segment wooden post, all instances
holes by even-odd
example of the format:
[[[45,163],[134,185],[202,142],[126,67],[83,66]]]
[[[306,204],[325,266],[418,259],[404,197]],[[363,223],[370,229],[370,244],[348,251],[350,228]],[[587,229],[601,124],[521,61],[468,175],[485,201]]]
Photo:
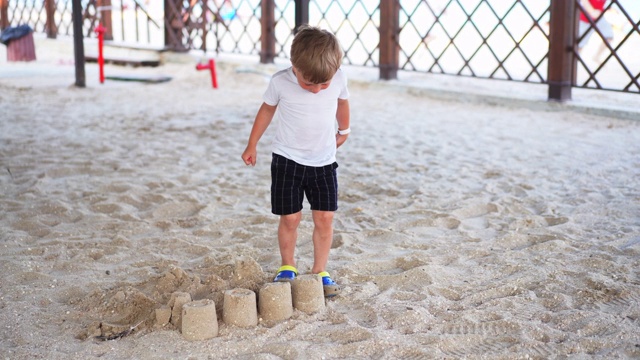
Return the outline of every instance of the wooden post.
[[[96,0],[96,10],[99,11],[98,17],[99,17],[101,25],[105,28],[104,36],[104,40],[113,40],[113,34],[111,0]]]
[[[45,24],[45,32],[48,38],[53,39],[57,39],[57,27],[55,21],[55,11],[56,9],[55,0],[45,0],[46,21]]]
[[[170,49],[171,47],[171,34],[170,36],[171,29],[170,4],[170,0],[164,0],[163,2],[164,16],[164,44],[165,48]]]
[[[294,34],[296,33],[301,25],[309,23],[309,0],[295,0],[295,23]]]
[[[380,0],[380,32],[379,53],[380,59],[379,63],[380,71],[380,78],[386,80],[397,79],[397,75],[399,64],[399,35],[400,31],[399,26],[399,19],[400,7],[399,0]]]
[[[261,8],[262,12],[261,25],[261,42],[260,63],[273,63],[275,56],[275,0],[261,0]]]
[[[548,70],[548,100],[565,101],[571,99],[571,92],[575,77],[575,58],[574,54],[575,40],[578,25],[577,20],[577,13],[576,0],[551,0],[550,15],[549,47]]]
[[[10,0],[0,0],[0,30],[3,30],[9,27],[8,10],[8,5],[9,7],[8,1]]]
[[[180,0],[164,0],[164,18],[165,30],[164,34],[165,44],[165,48],[175,51],[187,51],[189,50],[185,47],[183,31],[184,26],[184,22],[182,18],[182,14],[184,3]]]
[[[173,40],[171,36],[171,12],[173,8],[171,0],[164,0],[164,7],[163,5],[164,11],[164,47],[167,49],[171,49]]]
[[[207,18],[208,6],[207,1],[203,1],[202,4],[202,13],[199,22],[199,26],[202,31],[202,43],[201,48],[204,52],[206,55],[207,49],[207,41],[206,41],[208,33],[207,24]]]
[[[75,72],[76,78],[75,85],[78,87],[86,87],[85,62],[83,39],[83,17],[81,0],[72,0],[72,14],[73,22],[74,44],[75,66]]]

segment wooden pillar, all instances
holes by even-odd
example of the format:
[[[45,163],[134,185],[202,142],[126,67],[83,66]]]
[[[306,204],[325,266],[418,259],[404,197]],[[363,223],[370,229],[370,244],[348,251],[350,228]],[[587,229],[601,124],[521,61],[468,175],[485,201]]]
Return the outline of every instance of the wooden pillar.
[[[261,42],[260,63],[273,63],[275,56],[275,0],[261,0],[261,10],[262,14],[261,23]]]
[[[75,66],[75,72],[76,78],[75,85],[78,87],[86,87],[85,62],[83,39],[83,16],[81,0],[72,0],[72,14],[73,22],[74,44]]]
[[[400,7],[399,0],[380,0],[380,29],[379,56],[380,78],[386,80],[397,79],[397,74],[399,66],[399,35],[400,31],[399,26],[399,19]]]
[[[565,101],[571,99],[571,92],[575,77],[575,58],[574,54],[575,40],[578,25],[577,21],[578,16],[576,2],[577,0],[551,0],[550,17],[549,44],[548,71],[548,100]]]
[[[0,0],[0,30],[3,30],[9,27],[8,10],[8,5],[9,7],[8,1],[10,0]]]
[[[171,48],[170,43],[171,45],[170,27],[171,23],[170,12],[170,0],[164,0],[163,2],[164,16],[164,45],[167,49]]]
[[[309,4],[310,0],[295,0],[295,23],[294,34],[296,33],[301,25],[309,23]]]
[[[111,0],[96,0],[96,10],[100,12],[98,15],[100,20],[101,25],[105,28],[104,39],[107,40],[113,40],[113,34]]]
[[[165,43],[165,47],[174,51],[188,51],[185,45],[183,30],[184,28],[184,22],[182,17],[182,13],[184,5],[181,0],[164,0],[164,17],[165,31],[164,35]]]
[[[207,50],[207,37],[208,33],[207,20],[207,14],[209,11],[208,2],[206,1],[202,1],[202,12],[201,16],[199,20],[199,26],[202,31],[202,43],[201,48],[206,54]]]
[[[55,0],[45,0],[46,21],[45,24],[45,32],[48,38],[53,39],[57,39],[57,26],[55,22]]]

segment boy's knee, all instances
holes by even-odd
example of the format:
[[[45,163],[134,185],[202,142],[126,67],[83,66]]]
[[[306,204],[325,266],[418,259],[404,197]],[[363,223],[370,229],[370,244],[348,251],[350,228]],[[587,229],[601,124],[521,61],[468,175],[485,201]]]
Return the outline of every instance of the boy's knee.
[[[282,225],[288,228],[295,228],[299,225],[301,218],[301,212],[297,212],[297,213],[285,215],[281,215],[281,217],[280,221]]]
[[[328,211],[315,211],[313,212],[313,216],[314,224],[317,226],[331,226],[333,220],[334,214],[334,212]]]

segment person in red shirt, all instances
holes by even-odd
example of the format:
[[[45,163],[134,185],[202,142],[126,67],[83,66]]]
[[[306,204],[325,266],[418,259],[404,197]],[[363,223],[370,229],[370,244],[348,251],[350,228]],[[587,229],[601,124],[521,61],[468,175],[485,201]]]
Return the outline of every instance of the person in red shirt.
[[[593,27],[597,27],[602,34],[605,40],[609,42],[613,41],[614,37],[613,26],[604,18],[603,13],[605,8],[606,0],[581,0],[581,4],[585,11],[580,13],[579,30],[579,39],[578,50],[581,52],[588,42],[591,36],[595,32]],[[599,43],[598,49],[594,58],[597,62],[606,47],[604,41]]]

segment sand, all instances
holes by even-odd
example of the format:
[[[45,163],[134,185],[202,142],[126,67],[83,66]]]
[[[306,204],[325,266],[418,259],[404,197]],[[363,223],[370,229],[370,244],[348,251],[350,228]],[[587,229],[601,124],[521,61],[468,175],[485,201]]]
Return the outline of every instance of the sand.
[[[353,133],[339,152],[340,208],[335,217],[335,236],[328,269],[343,288],[341,295],[327,302],[325,311],[309,315],[296,310],[289,320],[240,329],[220,322],[217,338],[187,342],[174,324],[157,324],[155,309],[166,308],[176,293],[189,293],[193,300],[212,299],[221,312],[224,290],[238,288],[257,290],[271,279],[279,265],[276,231],[278,218],[270,213],[269,130],[260,145],[257,167],[246,167],[240,158],[269,76],[279,66],[219,61],[219,89],[213,90],[207,73],[195,71],[194,57],[149,69],[108,66],[107,73],[169,75],[173,80],[160,84],[109,81],[98,85],[96,65],[87,64],[87,89],[74,88],[72,56],[56,45],[45,49],[40,40],[38,61],[29,64],[0,62],[0,347],[6,359],[338,359],[404,359],[639,358],[640,354],[640,126],[638,111],[620,112],[527,100],[522,91],[498,102],[489,88],[486,97],[421,90],[404,81],[384,83],[359,80],[359,69],[349,68]],[[298,269],[309,272],[312,256],[310,211],[306,205],[299,235]],[[106,341],[98,339],[124,333],[123,337]],[[500,81],[495,91],[513,86]],[[537,86],[531,94],[546,93]]]

